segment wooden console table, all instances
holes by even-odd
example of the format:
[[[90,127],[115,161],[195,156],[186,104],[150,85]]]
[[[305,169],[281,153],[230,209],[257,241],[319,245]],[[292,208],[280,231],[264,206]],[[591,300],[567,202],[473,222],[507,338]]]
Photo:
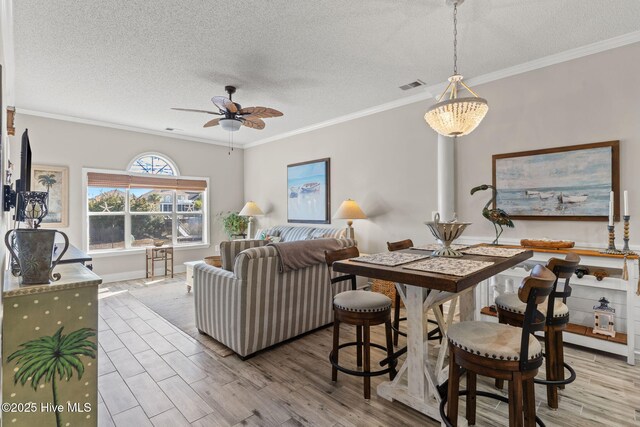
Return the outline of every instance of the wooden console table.
[[[172,279],[174,276],[174,254],[172,246],[163,246],[157,247],[146,247],[146,278],[150,278],[153,279],[155,275],[155,263],[158,261],[164,263],[164,276],[170,275]]]
[[[529,270],[532,265],[538,263],[544,264],[552,257],[563,257],[569,253],[575,253],[581,257],[580,266],[589,267],[589,273],[581,278],[575,276],[571,279],[572,295],[567,301],[570,311],[571,322],[564,334],[564,341],[570,343],[626,357],[630,366],[635,364],[636,331],[637,311],[640,306],[640,297],[636,296],[640,276],[639,259],[637,255],[627,256],[628,279],[623,279],[624,255],[603,254],[596,250],[582,249],[549,249],[533,248],[534,254],[531,259],[511,269],[504,271],[487,283],[482,285],[476,295],[476,307],[483,307],[481,311],[483,320],[495,320],[495,312],[488,308],[494,304],[497,287],[507,288],[513,286],[517,287],[522,279],[529,274]],[[616,337],[609,337],[593,333],[593,307],[603,295],[611,301],[611,306],[616,309]],[[592,274],[594,270],[606,270],[610,275],[599,280]],[[504,246],[514,248],[521,248],[518,246]]]

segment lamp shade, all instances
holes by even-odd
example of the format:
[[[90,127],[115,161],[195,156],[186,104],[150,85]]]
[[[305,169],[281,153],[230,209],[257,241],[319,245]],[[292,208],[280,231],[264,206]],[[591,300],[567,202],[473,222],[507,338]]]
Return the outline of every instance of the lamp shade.
[[[259,216],[264,215],[263,211],[260,209],[256,203],[252,201],[248,201],[239,213],[240,216]]]
[[[368,217],[366,215],[355,201],[351,199],[346,199],[348,200],[344,200],[332,218],[337,219],[347,219],[351,220],[356,219],[365,219]]]

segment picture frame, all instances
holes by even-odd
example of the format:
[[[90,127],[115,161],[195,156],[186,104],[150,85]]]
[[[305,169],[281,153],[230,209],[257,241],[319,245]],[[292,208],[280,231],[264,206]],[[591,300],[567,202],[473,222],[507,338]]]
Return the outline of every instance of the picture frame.
[[[41,165],[32,165],[31,170],[31,191],[45,191],[49,192],[48,208],[48,213],[40,225],[44,228],[63,228],[68,227],[69,222],[68,215],[68,188],[69,184],[68,173],[68,167],[63,166]]]
[[[306,223],[331,224],[330,213],[330,158],[324,158],[287,165],[287,217],[289,223]]]
[[[619,141],[610,141],[492,155],[492,182],[497,191],[493,207],[502,209],[508,213],[511,219],[528,220],[608,221],[610,191],[614,191],[614,221],[620,221],[620,152]]]

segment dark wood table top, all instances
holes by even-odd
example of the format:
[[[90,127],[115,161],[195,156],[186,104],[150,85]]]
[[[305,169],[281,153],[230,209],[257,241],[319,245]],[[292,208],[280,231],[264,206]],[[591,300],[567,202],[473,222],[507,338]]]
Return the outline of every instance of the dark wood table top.
[[[334,271],[366,277],[390,281],[432,289],[457,293],[462,291],[507,269],[515,266],[533,256],[533,251],[527,250],[510,258],[473,255],[465,255],[459,259],[494,262],[494,264],[486,268],[466,276],[455,276],[407,269],[403,268],[411,263],[393,267],[349,260],[339,261],[333,264]],[[407,250],[403,252],[419,253],[423,251]]]

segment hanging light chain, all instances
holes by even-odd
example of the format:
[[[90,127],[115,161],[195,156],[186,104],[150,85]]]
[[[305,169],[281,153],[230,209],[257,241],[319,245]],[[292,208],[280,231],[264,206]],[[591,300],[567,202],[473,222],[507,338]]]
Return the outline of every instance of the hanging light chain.
[[[454,57],[453,55],[454,65],[454,75],[457,74],[457,20],[457,0],[454,4],[453,16],[454,30],[453,34],[454,34],[453,47]]]

